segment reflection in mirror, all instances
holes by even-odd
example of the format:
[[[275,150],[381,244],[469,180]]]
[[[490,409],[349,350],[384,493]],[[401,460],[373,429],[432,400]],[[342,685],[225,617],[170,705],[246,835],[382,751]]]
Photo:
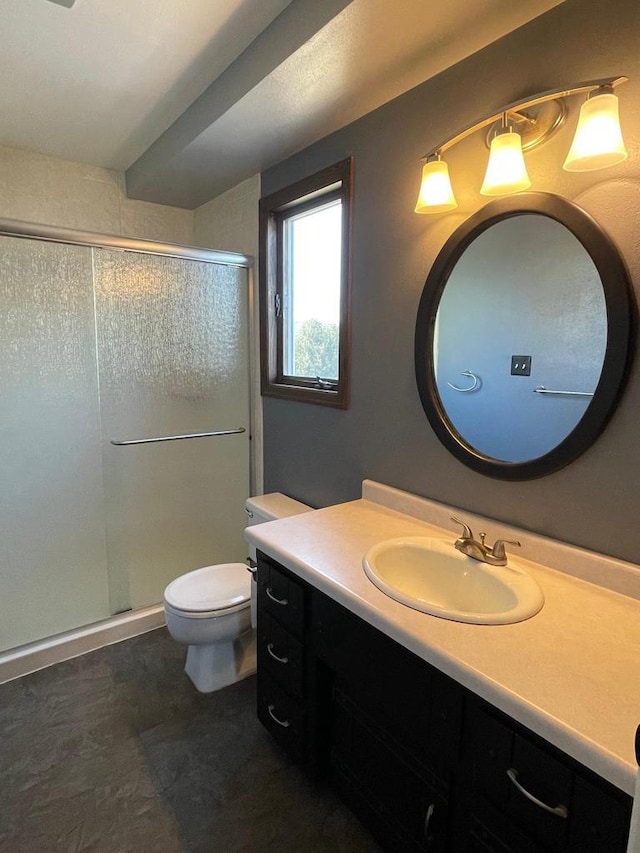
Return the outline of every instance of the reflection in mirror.
[[[606,308],[601,280],[592,258],[575,236],[563,224],[537,213],[500,220],[477,237],[460,258],[448,279],[437,311],[433,345],[434,368],[437,390],[447,417],[466,442],[486,456],[509,462],[521,462],[541,457],[559,444],[582,418],[597,386],[604,360],[607,333]],[[522,374],[517,364],[512,374],[512,356],[521,356],[528,376]],[[566,393],[535,393],[538,388]]]
[[[415,346],[416,378],[422,404],[436,435],[461,462],[486,475],[512,480],[538,477],[563,467],[587,449],[599,435],[617,403],[631,352],[635,310],[626,268],[613,243],[583,210],[556,195],[528,193],[490,202],[457,229],[440,252],[426,281],[417,314]]]

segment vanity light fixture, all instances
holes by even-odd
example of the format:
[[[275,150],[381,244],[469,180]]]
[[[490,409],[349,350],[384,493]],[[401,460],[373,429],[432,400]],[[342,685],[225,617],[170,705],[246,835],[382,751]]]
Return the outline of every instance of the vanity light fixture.
[[[576,94],[587,93],[587,99],[582,105],[575,135],[564,165],[566,171],[590,171],[619,163],[627,157],[619,122],[617,97],[614,88],[626,82],[628,78],[621,76],[584,82],[567,89],[550,90],[513,103],[469,126],[432,149],[423,159],[422,180],[415,213],[440,213],[455,209],[457,204],[450,180],[448,166],[441,156],[463,139],[481,129],[488,128],[487,143],[490,147],[490,156],[480,193],[487,196],[506,195],[527,190],[531,185],[522,153],[543,144],[565,123],[568,113],[566,99]]]
[[[611,86],[602,86],[591,92],[581,108],[577,127],[573,142],[563,166],[566,171],[585,171],[614,165],[626,159],[628,155],[625,147],[619,122],[618,99]]]
[[[481,195],[491,196],[509,194],[527,190],[531,185],[531,181],[527,172],[523,154],[521,137],[508,122],[508,116],[505,112],[502,117],[502,128],[493,138],[491,142],[489,159],[483,183],[480,191]]]
[[[447,162],[441,160],[437,154],[427,159],[423,167],[420,191],[415,210],[418,213],[426,212],[439,213],[455,209],[458,205],[453,192],[450,180]]]

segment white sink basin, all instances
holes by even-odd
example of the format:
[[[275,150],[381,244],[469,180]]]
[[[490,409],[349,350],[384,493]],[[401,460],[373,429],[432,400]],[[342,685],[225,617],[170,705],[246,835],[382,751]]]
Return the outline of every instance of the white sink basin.
[[[452,542],[430,537],[405,537],[382,542],[370,549],[363,558],[363,567],[370,580],[383,592],[392,598],[414,609],[449,620],[477,624],[509,624],[525,620],[536,614],[543,606],[544,596],[537,582],[518,565],[517,561],[509,559],[509,566],[499,567],[491,566],[466,556],[456,550]]]

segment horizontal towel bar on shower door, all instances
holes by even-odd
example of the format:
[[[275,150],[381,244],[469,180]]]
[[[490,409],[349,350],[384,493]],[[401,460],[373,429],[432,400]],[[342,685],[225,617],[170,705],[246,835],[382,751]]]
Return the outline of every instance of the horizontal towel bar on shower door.
[[[111,444],[115,446],[124,446],[145,444],[207,437],[240,434],[246,432],[245,428],[239,428],[235,429],[207,432],[156,437],[127,440],[111,440]]]
[[[553,395],[563,395],[587,397],[593,397],[595,392],[587,392],[568,390],[562,390],[548,389],[544,386],[540,386],[534,389],[534,393]]]

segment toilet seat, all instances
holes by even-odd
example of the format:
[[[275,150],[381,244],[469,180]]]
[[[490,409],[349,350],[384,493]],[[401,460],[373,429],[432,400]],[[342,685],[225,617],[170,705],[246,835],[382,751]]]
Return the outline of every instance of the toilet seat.
[[[209,616],[219,616],[241,610],[249,606],[251,594],[251,578],[244,563],[224,563],[197,569],[177,578],[166,587],[164,594],[164,605],[178,615],[183,614],[195,618],[205,618]]]

